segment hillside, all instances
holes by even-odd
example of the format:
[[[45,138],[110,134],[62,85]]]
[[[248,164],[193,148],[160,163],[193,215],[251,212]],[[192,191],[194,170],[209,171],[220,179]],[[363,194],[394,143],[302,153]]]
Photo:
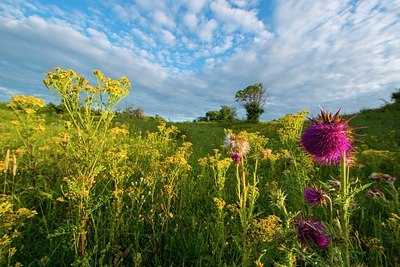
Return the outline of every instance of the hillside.
[[[362,150],[368,149],[381,150],[387,150],[393,152],[400,152],[400,103],[392,103],[376,109],[366,109],[354,114],[349,114],[345,117],[351,117],[355,115],[350,124],[353,128],[361,127],[355,131],[357,134],[357,146]],[[168,125],[175,125],[181,132],[180,136],[184,135],[187,141],[193,143],[195,154],[205,156],[213,150],[220,148],[224,138],[224,129],[230,129],[236,132],[242,131],[257,132],[270,139],[270,143],[274,144],[277,137],[276,132],[281,126],[279,120],[257,123],[255,124],[247,123],[242,121],[230,123],[204,122],[169,122]],[[138,120],[131,118],[126,118],[116,117],[113,122],[118,125],[128,123],[133,131],[140,131],[144,133],[147,131],[156,131],[160,122],[154,121]],[[0,106],[0,121],[4,122],[13,117],[11,110],[7,109],[4,104]],[[46,122],[52,125],[57,125],[59,119],[63,115],[55,114],[46,114]],[[3,123],[0,130],[6,126]],[[309,114],[310,117],[316,114]]]

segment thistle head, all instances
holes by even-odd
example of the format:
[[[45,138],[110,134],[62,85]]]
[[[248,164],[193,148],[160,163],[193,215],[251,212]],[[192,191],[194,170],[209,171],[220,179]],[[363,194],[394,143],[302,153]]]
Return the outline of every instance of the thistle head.
[[[240,164],[242,161],[242,157],[241,155],[237,153],[233,153],[231,157],[232,159],[236,164]]]
[[[376,188],[374,189],[368,190],[365,195],[366,198],[368,199],[381,198],[385,196],[384,192],[381,190]]]
[[[320,222],[314,221],[301,221],[297,223],[296,222],[296,226],[298,231],[298,237],[300,242],[304,244],[313,243],[318,247],[320,248],[324,248],[328,247],[330,243],[330,239],[325,235],[321,232],[325,231],[325,227]]]
[[[304,197],[306,201],[308,204],[313,206],[320,205],[326,206],[328,197],[327,193],[321,188],[314,186],[313,188],[309,187],[306,188],[304,192]]]
[[[310,119],[312,125],[306,129],[301,138],[301,145],[307,152],[313,156],[314,161],[326,165],[338,164],[344,155],[348,161],[350,157],[350,153],[353,149],[351,142],[353,140],[352,135],[352,128],[347,125],[351,118],[346,120],[342,119],[339,114],[340,110],[335,113],[334,115],[321,109],[321,112],[316,119]]]
[[[391,175],[378,172],[375,172],[370,175],[371,180],[375,181],[376,182],[384,182],[393,183],[398,179],[394,176],[391,176]]]
[[[250,145],[247,139],[239,136],[232,133],[228,133],[225,138],[225,142],[226,148],[229,151],[233,154],[238,154],[242,156],[243,156],[249,153],[250,149]]]

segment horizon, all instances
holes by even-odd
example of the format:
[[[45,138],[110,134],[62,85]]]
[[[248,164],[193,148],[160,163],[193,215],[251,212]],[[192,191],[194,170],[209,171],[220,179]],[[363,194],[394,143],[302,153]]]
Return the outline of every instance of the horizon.
[[[100,68],[107,77],[116,78],[126,75],[132,84],[131,94],[120,103],[121,110],[126,105],[142,108],[147,116],[159,115],[170,121],[191,121],[211,110],[218,110],[223,105],[237,108],[239,118],[245,117],[245,110],[234,101],[235,92],[260,81],[270,96],[265,106],[261,121],[270,121],[301,110],[309,110],[312,116],[319,112],[319,106],[328,111],[341,109],[343,113],[348,114],[381,106],[383,101],[389,101],[391,92],[400,87],[400,3],[389,1],[300,1],[223,0],[135,1],[39,1],[5,0],[0,6],[0,101],[10,101],[12,95],[22,94],[40,97],[51,103],[56,100],[43,84],[44,74],[58,66],[65,69],[73,69],[93,82],[92,70]]]

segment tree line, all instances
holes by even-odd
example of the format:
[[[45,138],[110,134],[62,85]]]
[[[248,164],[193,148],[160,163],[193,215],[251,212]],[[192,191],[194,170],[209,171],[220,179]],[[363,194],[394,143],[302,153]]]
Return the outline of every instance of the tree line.
[[[266,89],[263,87],[262,83],[258,83],[250,86],[236,92],[235,97],[235,101],[241,104],[245,108],[247,117],[246,121],[253,123],[259,122],[260,117],[264,112],[264,106],[267,100],[268,96]],[[204,121],[208,122],[213,121],[226,122],[230,122],[238,120],[236,108],[222,105],[220,111],[214,110],[206,112],[205,116],[198,117],[195,121]]]

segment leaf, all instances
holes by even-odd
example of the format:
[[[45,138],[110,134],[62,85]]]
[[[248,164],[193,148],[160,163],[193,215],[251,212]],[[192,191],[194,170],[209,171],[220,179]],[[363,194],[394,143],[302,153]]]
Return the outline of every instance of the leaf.
[[[373,184],[374,183],[368,183],[364,185],[354,189],[351,194],[350,197],[354,197],[357,194],[363,191]]]

